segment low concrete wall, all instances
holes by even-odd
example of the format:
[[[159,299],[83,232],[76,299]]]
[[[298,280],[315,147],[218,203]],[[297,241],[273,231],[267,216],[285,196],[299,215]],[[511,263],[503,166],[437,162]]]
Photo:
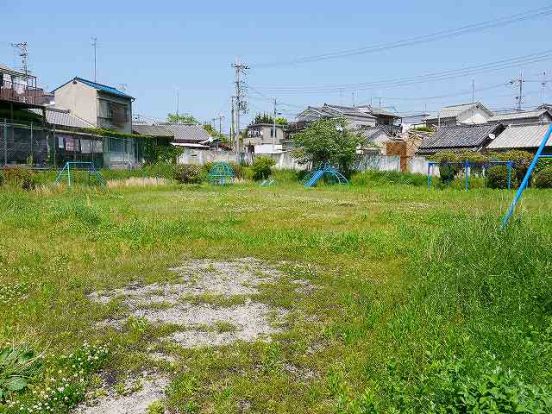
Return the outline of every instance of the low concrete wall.
[[[428,167],[429,161],[425,157],[421,157],[413,157],[409,159],[408,164],[408,172],[412,173],[416,173],[426,175],[428,174]],[[439,176],[439,168],[434,166],[432,173],[435,176]]]
[[[400,166],[400,156],[370,155],[366,155],[356,161],[354,169],[358,171],[372,170],[383,171],[401,171]]]

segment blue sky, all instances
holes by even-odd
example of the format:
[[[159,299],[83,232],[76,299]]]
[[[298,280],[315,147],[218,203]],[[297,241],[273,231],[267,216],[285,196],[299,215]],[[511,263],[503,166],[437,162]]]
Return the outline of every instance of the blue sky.
[[[337,2],[282,1],[278,2],[245,1],[238,2],[212,1],[179,2],[161,0],[150,2],[97,0],[93,2],[57,0],[52,2],[32,2],[25,6],[12,2],[3,1],[0,52],[0,62],[13,66],[20,64],[9,42],[28,41],[30,67],[42,86],[52,89],[76,75],[93,78],[93,53],[91,37],[98,37],[98,81],[116,86],[123,84],[136,99],[133,112],[155,118],[162,118],[175,110],[177,89],[180,96],[180,111],[191,113],[201,120],[209,120],[223,113],[228,127],[233,74],[230,64],[238,56],[251,65],[247,81],[256,90],[250,90],[250,113],[272,110],[270,99],[277,98],[282,104],[279,109],[291,118],[301,107],[324,103],[351,104],[354,98],[357,104],[382,101],[382,106],[392,106],[401,112],[434,110],[443,105],[470,101],[472,78],[476,86],[476,98],[494,108],[514,107],[515,88],[505,85],[523,69],[526,79],[541,80],[545,70],[552,79],[552,60],[459,78],[395,88],[345,89],[341,91],[285,94],[273,88],[349,84],[404,78],[480,64],[552,49],[549,31],[552,15],[440,41],[386,51],[312,63],[268,68],[256,68],[255,64],[283,61],[301,57],[389,42],[506,16],[550,5],[547,1],[496,0],[484,2],[480,0],[368,2],[344,0]],[[544,88],[537,82],[525,84],[525,106],[552,100],[551,82]],[[439,95],[454,95],[446,98],[428,99]]]

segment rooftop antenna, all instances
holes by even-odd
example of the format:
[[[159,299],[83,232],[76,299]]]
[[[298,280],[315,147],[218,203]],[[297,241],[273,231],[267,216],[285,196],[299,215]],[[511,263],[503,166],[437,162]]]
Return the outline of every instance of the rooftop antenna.
[[[25,80],[29,76],[28,63],[28,51],[27,46],[28,46],[27,42],[21,42],[17,43],[12,43],[11,46],[17,49],[19,56],[21,59],[21,63],[22,67],[21,68],[23,71],[25,75]]]
[[[97,82],[97,37],[92,37],[92,41],[91,45],[93,46],[94,52],[94,82]]]

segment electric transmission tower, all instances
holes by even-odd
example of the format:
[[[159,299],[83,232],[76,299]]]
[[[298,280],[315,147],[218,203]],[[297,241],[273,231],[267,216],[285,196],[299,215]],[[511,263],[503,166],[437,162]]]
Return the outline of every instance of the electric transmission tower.
[[[235,147],[238,159],[238,162],[241,161],[240,156],[241,151],[239,135],[240,133],[240,114],[247,114],[246,85],[244,80],[246,72],[249,68],[246,64],[242,63],[237,58],[236,62],[231,65],[235,72],[235,90],[233,110],[235,117],[233,130]]]

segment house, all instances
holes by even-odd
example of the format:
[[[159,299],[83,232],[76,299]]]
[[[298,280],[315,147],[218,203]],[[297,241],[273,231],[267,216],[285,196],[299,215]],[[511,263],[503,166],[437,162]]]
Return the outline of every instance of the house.
[[[524,150],[535,153],[541,142],[550,125],[548,124],[522,124],[518,125],[508,125],[504,131],[499,135],[488,145],[487,150],[492,151]],[[552,153],[552,141],[550,141],[546,144],[545,153],[550,154]]]
[[[132,107],[133,97],[113,87],[84,79],[79,77],[75,77],[54,90],[55,104],[57,106],[69,109],[72,113],[97,128],[107,129],[130,134],[132,131]]]
[[[354,129],[358,129],[370,127],[375,127],[377,124],[377,116],[362,110],[360,108],[325,104],[320,107],[309,107],[297,115],[297,123],[306,123],[322,119],[327,119],[344,118],[346,121],[349,128]]]
[[[394,126],[399,127],[402,122],[402,118],[394,112],[388,109],[380,107],[374,107],[369,105],[367,106],[361,106],[357,108],[362,112],[367,113],[376,117],[376,125]]]
[[[437,126],[474,125],[487,123],[494,114],[494,113],[479,102],[471,103],[448,106],[444,107],[436,114],[427,118],[426,121],[426,126]]]
[[[45,119],[45,108],[43,104],[44,91],[36,86],[37,81],[36,77],[22,71],[0,64],[0,117],[3,121],[0,130],[0,161],[3,165],[14,164],[35,164],[44,165],[48,159],[47,141],[48,135]],[[28,109],[35,109],[37,113],[30,113]]]
[[[417,155],[430,155],[442,151],[481,151],[503,131],[504,127],[500,124],[482,124],[478,125],[465,125],[445,126],[440,128],[431,136],[423,140],[417,151]]]
[[[396,134],[394,130],[388,127],[384,126],[376,126],[363,129],[358,132],[365,138],[365,142],[362,146],[362,152],[374,153],[386,155],[386,143],[395,139],[396,139]]]
[[[153,125],[139,124],[133,125],[133,132],[137,134],[152,137],[159,139],[164,138],[170,138],[171,144],[180,147],[194,149],[209,149],[214,140],[212,136],[201,125],[183,124],[161,123]]]
[[[243,144],[246,150],[246,152],[259,154],[280,153],[282,152],[282,145],[285,139],[285,128],[283,125],[266,123],[253,123],[248,126],[246,132],[246,136],[243,140]]]
[[[543,124],[552,122],[552,114],[551,109],[545,106],[541,106],[533,110],[498,113],[490,118],[489,122],[493,122],[502,123],[506,125],[517,124]]]

